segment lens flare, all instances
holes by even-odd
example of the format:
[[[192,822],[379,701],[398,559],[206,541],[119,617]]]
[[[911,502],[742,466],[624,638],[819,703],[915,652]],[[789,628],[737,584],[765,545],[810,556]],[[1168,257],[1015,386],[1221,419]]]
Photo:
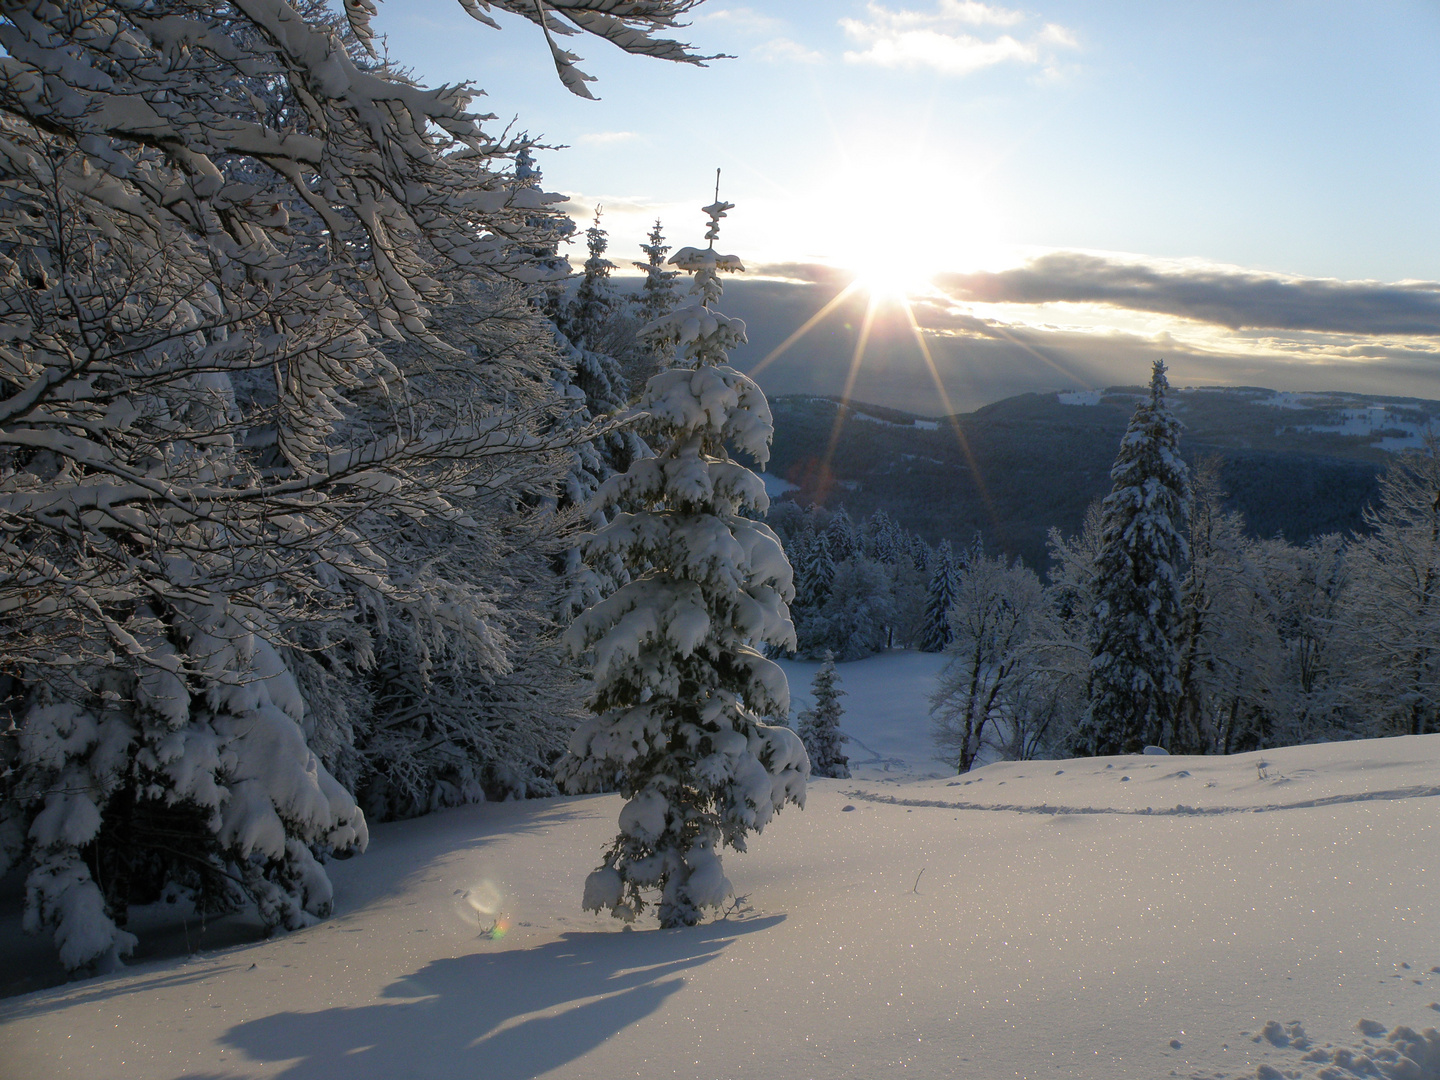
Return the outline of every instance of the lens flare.
[[[458,916],[470,926],[479,928],[497,925],[503,905],[504,897],[499,887],[489,880],[482,880],[464,889],[457,889],[455,893],[455,905]]]
[[[505,899],[501,889],[494,883],[488,880],[481,880],[468,888],[455,890],[455,905],[457,914],[461,920],[478,931],[479,937],[497,941],[503,939],[515,924],[502,910]]]

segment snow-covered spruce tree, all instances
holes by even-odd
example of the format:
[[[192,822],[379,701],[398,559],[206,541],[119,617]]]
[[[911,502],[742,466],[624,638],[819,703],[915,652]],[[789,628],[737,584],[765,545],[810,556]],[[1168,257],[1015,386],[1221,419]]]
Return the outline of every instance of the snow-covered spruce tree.
[[[633,266],[646,274],[638,295],[633,298],[634,309],[642,325],[648,325],[660,319],[673,310],[679,300],[674,283],[679,271],[666,269],[665,259],[671,248],[665,241],[661,223],[657,218],[645,244],[639,245],[646,256],[646,262],[633,262]],[[671,347],[652,339],[640,343],[640,347],[632,350],[632,359],[625,372],[634,385],[642,385],[652,375],[670,364],[673,354]]]
[[[590,418],[607,418],[620,413],[632,395],[619,356],[638,352],[635,320],[626,314],[609,276],[615,265],[605,257],[609,236],[601,224],[601,211],[597,208],[592,224],[585,232],[588,255],[574,297],[564,305],[556,323],[567,348],[573,383],[582,395]],[[624,471],[635,457],[648,455],[649,447],[631,427],[616,427],[599,437],[593,445],[602,462],[602,478],[611,472]]]
[[[634,262],[634,266],[646,274],[638,300],[638,306],[642,317],[648,325],[670,313],[678,302],[674,279],[678,276],[678,271],[666,269],[665,257],[670,250],[670,245],[666,244],[661,222],[657,219],[648,237],[648,243],[640,245],[647,258],[645,262]]]
[[[605,255],[608,245],[608,234],[601,224],[603,209],[597,206],[591,225],[586,230],[587,257],[574,296],[567,305],[559,326],[571,341],[580,346],[598,346],[605,326],[620,303],[610,276],[615,266]]]
[[[803,591],[806,604],[816,608],[821,607],[829,598],[835,575],[835,562],[830,552],[827,534],[821,531],[815,535],[812,542],[806,551],[798,585]]]
[[[796,648],[801,656],[817,656],[822,653],[829,636],[824,617],[825,606],[830,597],[836,571],[835,564],[829,553],[828,538],[823,530],[814,534],[809,544],[798,551],[799,569],[796,579],[796,594],[790,608],[796,630],[797,640]]]
[[[593,718],[580,726],[556,775],[570,791],[597,790],[619,780],[626,803],[619,816],[620,833],[585,886],[584,907],[632,920],[656,889],[661,926],[691,925],[730,894],[719,856],[725,844],[743,851],[747,833],[760,830],[787,801],[802,804],[809,765],[799,738],[788,727],[764,725],[761,717],[788,715],[788,687],[782,670],[758,651],[761,646],[794,646],[794,635],[786,605],[793,596],[792,572],[776,535],[744,512],[763,513],[769,504],[760,477],[726,456],[730,445],[764,466],[773,432],[770,410],[757,384],[727,364],[728,349],[744,341],[744,324],[717,311],[721,273],[743,269],[739,259],[712,249],[727,202],[707,206],[709,248],[682,247],[670,261],[693,276],[692,301],[648,328],[648,335],[676,344],[677,365],[652,377],[641,400],[658,453],[606,482],[600,496],[618,511],[588,544],[590,557],[619,553],[635,571],[632,581],[576,618],[567,640],[594,665]]]
[[[927,652],[943,652],[949,645],[953,636],[950,620],[950,611],[955,599],[957,570],[952,547],[948,540],[944,540],[936,549],[931,564],[931,576],[927,590],[925,608],[920,641],[920,650]]]
[[[373,522],[427,517],[463,530],[477,480],[559,448],[548,413],[427,402],[381,344],[414,340],[464,363],[432,330],[431,311],[452,299],[451,271],[495,285],[537,278],[531,225],[556,198],[514,187],[507,168],[519,145],[488,137],[463,88],[424,89],[363,57],[372,4],[347,4],[350,32],[320,3],[87,0],[7,5],[0,15],[0,650],[10,724],[0,748],[0,868],[27,863],[27,927],[51,930],[67,967],[109,966],[132,945],[124,912],[172,885],[217,908],[248,895],[269,926],[297,927],[329,911],[330,888],[317,856],[365,843],[365,818],[314,749],[343,750],[352,738],[345,709],[314,699],[345,681],[328,657],[360,664],[371,642],[362,613],[367,595],[407,602],[421,586],[394,568],[393,534]],[[639,53],[693,60],[680,45],[650,37],[690,6],[684,0],[631,3],[617,16],[607,0],[491,1],[555,31],[564,21]],[[446,614],[478,631],[490,616],[469,587]],[[566,84],[584,91],[572,56],[554,55]]]
[[[828,546],[832,558],[838,563],[855,557],[860,552],[860,537],[852,519],[842,505],[832,516],[826,531]]]
[[[846,694],[838,685],[838,675],[833,652],[827,651],[811,685],[815,705],[799,714],[797,727],[811,764],[811,775],[829,778],[849,779],[848,757],[841,750],[846,738],[838,727],[843,711],[838,699]]]
[[[1111,471],[1112,489],[1102,504],[1101,545],[1096,564],[1096,599],[1091,615],[1093,634],[1087,709],[1078,732],[1078,751],[1092,755],[1135,753],[1147,745],[1166,745],[1171,737],[1180,691],[1178,679],[1181,623],[1181,582],[1187,557],[1191,495],[1187,468],[1179,453],[1180,424],[1165,401],[1167,383],[1163,361],[1155,361],[1148,398],[1134,412]]]
[[[905,537],[898,523],[882,508],[878,508],[862,525],[863,549],[867,556],[882,564],[891,565],[898,561],[902,545],[905,545]]]

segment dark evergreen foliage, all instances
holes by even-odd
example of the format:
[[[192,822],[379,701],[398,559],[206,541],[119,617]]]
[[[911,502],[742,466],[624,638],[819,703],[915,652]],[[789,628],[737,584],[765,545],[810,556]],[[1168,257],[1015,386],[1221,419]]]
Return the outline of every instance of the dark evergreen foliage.
[[[838,729],[843,710],[838,699],[846,694],[839,688],[834,653],[827,650],[823,662],[812,683],[814,707],[801,712],[798,719],[798,732],[809,756],[812,776],[845,779],[849,778],[848,757],[840,751],[847,737]]]
[[[1102,505],[1101,543],[1096,572],[1097,598],[1092,612],[1093,638],[1087,709],[1077,739],[1080,752],[1101,755],[1137,752],[1147,745],[1163,745],[1171,736],[1179,698],[1179,637],[1181,630],[1181,576],[1188,557],[1188,532],[1191,498],[1188,471],[1179,453],[1180,424],[1166,402],[1167,383],[1163,362],[1155,362],[1148,399],[1136,409],[1111,472],[1113,488]]]
[[[927,592],[923,629],[920,645],[921,650],[927,652],[942,652],[950,645],[953,635],[949,614],[956,597],[956,565],[950,541],[941,541],[933,560],[933,568]]]

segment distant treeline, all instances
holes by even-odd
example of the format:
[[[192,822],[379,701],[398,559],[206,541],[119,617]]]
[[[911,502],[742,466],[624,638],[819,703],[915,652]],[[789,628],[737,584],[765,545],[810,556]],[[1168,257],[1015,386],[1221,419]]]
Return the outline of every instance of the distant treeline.
[[[1087,505],[1110,489],[1109,471],[1135,399],[1119,393],[1092,406],[1062,406],[1053,395],[1024,394],[949,420],[923,421],[905,412],[858,404],[850,409],[825,398],[785,397],[775,399],[776,434],[769,471],[799,486],[789,497],[798,504],[843,507],[858,521],[882,509],[900,526],[934,545],[946,538],[963,548],[979,531],[992,551],[1018,557],[1039,573],[1048,565],[1047,533],[1053,526],[1068,534],[1080,531]],[[1211,457],[1218,458],[1219,482],[1227,494],[1225,508],[1242,514],[1249,535],[1301,544],[1323,534],[1365,533],[1364,508],[1375,503],[1386,455],[1337,436],[1278,430],[1277,422],[1293,418],[1227,393],[1185,396],[1183,454],[1193,467]]]

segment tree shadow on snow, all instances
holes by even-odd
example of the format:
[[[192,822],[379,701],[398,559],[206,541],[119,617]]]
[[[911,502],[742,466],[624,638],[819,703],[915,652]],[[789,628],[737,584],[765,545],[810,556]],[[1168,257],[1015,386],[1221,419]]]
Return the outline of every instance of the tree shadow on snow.
[[[574,1061],[616,1033],[652,1014],[685,983],[681,973],[714,959],[735,938],[777,925],[784,915],[741,921],[721,921],[686,929],[637,933],[573,932],[539,948],[475,954],[438,960],[386,987],[377,1003],[309,1012],[285,1012],[236,1025],[218,1040],[258,1063],[296,1060],[277,1076],[290,1080],[412,1080],[419,1077],[500,1080],[526,1080]]]
[[[335,913],[337,918],[407,891],[415,882],[437,873],[436,864],[479,852],[497,840],[508,840],[563,827],[586,815],[585,801],[605,796],[588,796],[522,800],[474,804],[442,809],[420,817],[375,824],[370,827],[370,845],[362,856],[331,861],[325,865],[335,889]]]

